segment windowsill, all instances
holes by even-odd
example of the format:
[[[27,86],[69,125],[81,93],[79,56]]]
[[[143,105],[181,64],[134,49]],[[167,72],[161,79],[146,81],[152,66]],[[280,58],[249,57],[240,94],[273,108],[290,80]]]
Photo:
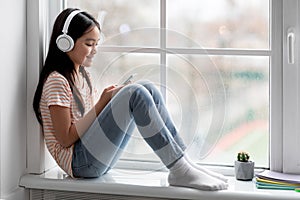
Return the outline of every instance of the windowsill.
[[[166,172],[157,172],[133,170],[126,170],[116,169],[112,170],[107,174],[100,178],[92,179],[74,179],[65,176],[59,168],[55,168],[41,175],[37,175],[27,174],[20,178],[20,186],[30,189],[40,189],[51,190],[68,191],[94,193],[121,195],[141,196],[146,197],[171,198],[176,199],[204,199],[208,200],[213,199],[229,199],[233,200],[238,199],[246,200],[255,199],[255,200],[262,199],[281,199],[279,200],[300,199],[300,194],[294,191],[274,190],[268,190],[256,189],[254,182],[248,181],[238,181],[233,177],[229,177],[229,186],[228,190],[218,191],[214,192],[202,191],[188,188],[178,187],[172,187],[168,185]]]

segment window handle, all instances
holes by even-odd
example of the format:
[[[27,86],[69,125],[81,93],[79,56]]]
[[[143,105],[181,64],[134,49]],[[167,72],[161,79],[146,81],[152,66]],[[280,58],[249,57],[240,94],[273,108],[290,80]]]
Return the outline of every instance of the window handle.
[[[289,28],[288,30],[287,37],[287,50],[288,60],[288,64],[294,64],[295,58],[295,32],[293,28]]]

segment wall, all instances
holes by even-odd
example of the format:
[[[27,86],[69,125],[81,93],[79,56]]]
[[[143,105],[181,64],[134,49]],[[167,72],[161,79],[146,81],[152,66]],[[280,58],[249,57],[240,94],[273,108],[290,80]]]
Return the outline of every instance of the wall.
[[[1,1],[1,10],[0,14],[1,20],[1,26],[0,37],[1,45],[0,49],[1,67],[1,87],[0,130],[0,180],[0,199],[13,200],[26,199],[27,195],[23,188],[18,187],[19,178],[26,172],[26,0],[9,0]]]

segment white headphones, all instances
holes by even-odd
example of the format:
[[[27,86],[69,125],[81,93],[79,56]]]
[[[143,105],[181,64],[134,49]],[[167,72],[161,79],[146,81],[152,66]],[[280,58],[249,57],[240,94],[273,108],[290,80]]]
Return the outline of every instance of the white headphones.
[[[72,21],[73,17],[83,11],[78,10],[74,10],[76,11],[71,12],[67,18],[65,22],[62,30],[63,34],[59,35],[56,40],[57,47],[62,51],[64,52],[68,52],[72,50],[74,46],[74,42],[72,38],[66,33],[68,33],[68,29],[71,21]]]

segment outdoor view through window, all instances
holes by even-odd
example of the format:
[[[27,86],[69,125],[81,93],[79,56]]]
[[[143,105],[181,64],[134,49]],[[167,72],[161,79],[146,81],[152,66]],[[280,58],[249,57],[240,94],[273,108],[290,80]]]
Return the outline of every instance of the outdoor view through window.
[[[242,150],[250,153],[251,158],[257,167],[269,167],[269,105],[270,37],[270,17],[268,0],[253,0],[249,1],[237,0],[141,0],[71,0],[67,2],[67,7],[76,7],[91,13],[100,21],[102,30],[102,41],[91,70],[99,91],[107,85],[119,83],[133,73],[137,73],[135,80],[148,79],[154,82],[162,91],[165,96],[168,108],[178,129],[188,146],[188,151],[193,160],[200,163],[220,165],[233,165],[237,152]],[[124,159],[133,159],[145,161],[159,161],[136,131],[122,157]]]

